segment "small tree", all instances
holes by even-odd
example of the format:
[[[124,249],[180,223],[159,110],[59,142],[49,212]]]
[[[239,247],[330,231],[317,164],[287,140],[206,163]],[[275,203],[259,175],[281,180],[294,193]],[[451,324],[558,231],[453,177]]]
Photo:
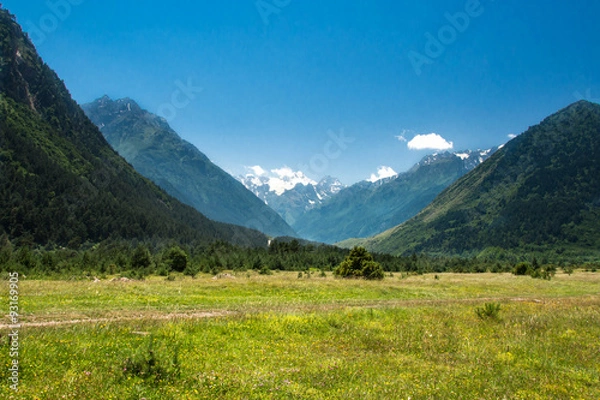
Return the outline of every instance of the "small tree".
[[[530,263],[526,262],[520,262],[514,267],[513,272],[514,275],[521,276],[530,275],[532,270],[532,267]]]
[[[379,263],[375,262],[371,254],[364,247],[355,247],[341,264],[335,269],[334,274],[344,278],[362,278],[370,280],[380,280],[384,278],[384,273],[383,269]]]
[[[148,249],[144,245],[139,245],[134,252],[131,258],[130,264],[133,269],[143,269],[148,268],[152,264],[151,255]]]
[[[185,271],[188,264],[188,256],[184,250],[177,246],[173,246],[175,247],[170,248],[167,253],[165,259],[166,264],[168,265],[169,269],[174,271],[181,272]]]

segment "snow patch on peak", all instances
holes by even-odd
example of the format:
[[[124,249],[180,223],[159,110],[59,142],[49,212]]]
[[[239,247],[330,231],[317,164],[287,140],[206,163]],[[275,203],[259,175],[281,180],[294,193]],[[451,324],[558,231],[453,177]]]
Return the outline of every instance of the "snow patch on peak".
[[[284,168],[271,170],[274,175],[269,178],[268,183],[270,190],[280,196],[287,191],[293,189],[299,184],[303,186],[314,185],[318,183],[310,179],[302,171],[293,171],[291,168],[285,167]]]
[[[269,205],[283,217],[291,225],[308,210],[315,208],[340,191],[345,187],[339,180],[329,176],[325,177],[318,183],[308,177],[302,171],[295,171],[288,167],[266,170],[259,166],[246,167],[246,174],[238,176],[238,180],[259,198]]]
[[[284,167],[267,171],[260,166],[246,167],[248,173],[240,180],[247,186],[259,187],[266,186],[268,192],[272,192],[279,196],[280,196],[287,191],[293,189],[299,184],[304,186],[313,185],[317,185],[317,182],[309,178],[301,171],[295,171],[288,167]]]
[[[470,154],[468,153],[457,153],[454,155],[462,159],[463,161],[469,158],[470,156]]]

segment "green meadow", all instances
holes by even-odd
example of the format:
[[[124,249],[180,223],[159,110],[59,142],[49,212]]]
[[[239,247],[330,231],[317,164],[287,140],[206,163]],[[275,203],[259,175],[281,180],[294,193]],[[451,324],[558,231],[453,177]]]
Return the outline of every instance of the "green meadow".
[[[282,272],[268,276],[247,272],[216,277],[201,275],[196,278],[178,276],[174,281],[155,276],[142,281],[58,281],[21,279],[19,283],[20,328],[19,333],[19,392],[10,389],[9,318],[0,330],[0,355],[2,363],[0,394],[1,399],[445,399],[600,399],[600,274],[577,271],[571,275],[559,273],[550,281],[500,274],[387,275],[383,281],[343,280],[329,276],[298,277],[298,273]],[[4,281],[1,303],[8,309],[8,281]]]

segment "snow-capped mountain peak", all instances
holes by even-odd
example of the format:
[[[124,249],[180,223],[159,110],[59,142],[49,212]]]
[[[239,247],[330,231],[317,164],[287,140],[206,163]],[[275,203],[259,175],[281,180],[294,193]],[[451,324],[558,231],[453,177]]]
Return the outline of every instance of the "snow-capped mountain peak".
[[[288,167],[284,167],[267,171],[259,166],[247,167],[247,173],[237,179],[258,197],[280,214],[283,218],[292,223],[303,213],[318,206],[345,187],[339,180],[328,176],[317,182],[309,178],[301,171],[295,171]]]
[[[286,191],[294,189],[298,185],[307,186],[309,185],[316,186],[317,182],[309,178],[301,171],[295,171],[288,167],[284,167],[267,171],[260,166],[255,166],[251,167],[246,167],[247,171],[246,175],[238,179],[247,187],[257,194],[255,188],[261,188],[260,192],[265,191],[272,192],[279,196],[283,195]]]
[[[480,149],[476,150],[469,150],[451,153],[453,152],[436,153],[425,157],[417,164],[417,166],[430,165],[439,161],[456,157],[461,159],[464,164],[466,170],[470,170],[482,163],[497,151],[501,147],[494,147],[494,148],[483,150]]]

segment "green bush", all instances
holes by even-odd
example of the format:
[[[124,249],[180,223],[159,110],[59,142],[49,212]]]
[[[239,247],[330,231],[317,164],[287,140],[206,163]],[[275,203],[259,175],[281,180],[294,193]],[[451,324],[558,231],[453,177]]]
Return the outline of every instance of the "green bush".
[[[126,376],[133,376],[141,378],[152,383],[172,382],[180,376],[180,372],[179,351],[177,346],[173,347],[169,346],[155,348],[155,341],[152,336],[147,345],[138,349],[131,357],[127,358],[123,364],[123,374]]]
[[[574,270],[574,267],[571,265],[566,265],[568,266],[564,266],[563,269],[564,273],[568,274],[569,275],[573,274]]]
[[[134,252],[131,258],[130,263],[132,268],[137,270],[144,269],[148,268],[152,263],[150,251],[143,245],[139,245]]]
[[[499,313],[501,309],[501,305],[498,303],[485,303],[483,307],[476,307],[475,312],[479,318],[484,320],[486,319],[490,319],[499,320]]]
[[[272,275],[272,271],[266,266],[264,266],[259,270],[259,274],[262,275]]]
[[[523,262],[519,263],[514,267],[513,272],[514,275],[523,276],[531,276],[532,278],[550,280],[552,279],[556,272],[556,266],[550,264],[546,264],[541,266],[535,258],[533,263]]]
[[[165,260],[166,264],[170,267],[171,270],[179,272],[183,272],[188,265],[188,261],[189,257],[188,257],[187,253],[178,246],[173,246],[175,247],[170,248],[166,254]]]
[[[350,254],[334,271],[334,275],[346,278],[362,278],[370,280],[382,280],[384,277],[384,271],[380,264],[374,261],[373,257],[364,247],[355,247],[350,253]]]
[[[516,265],[513,270],[513,274],[519,276],[525,276],[531,274],[532,269],[532,265],[530,263],[526,262],[521,262]]]

